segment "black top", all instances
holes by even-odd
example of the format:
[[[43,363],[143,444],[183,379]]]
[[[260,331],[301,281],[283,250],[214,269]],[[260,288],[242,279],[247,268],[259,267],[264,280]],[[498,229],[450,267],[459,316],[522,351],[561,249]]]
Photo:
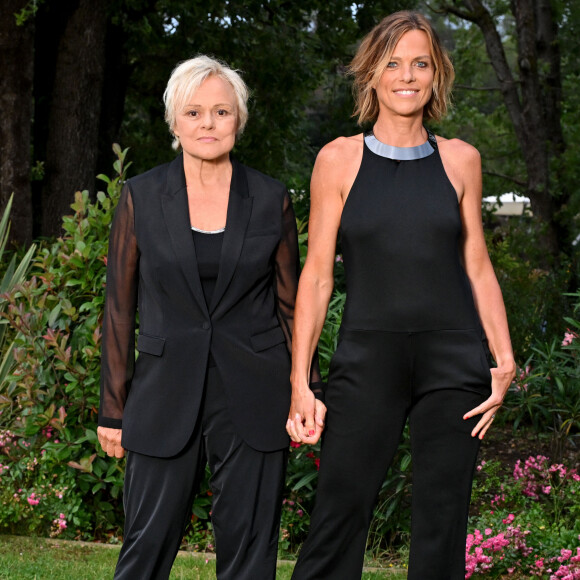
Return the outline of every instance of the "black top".
[[[198,267],[198,271],[206,303],[209,307],[211,303],[219,271],[219,264],[224,235],[224,230],[217,232],[204,232],[192,228],[193,237]]]
[[[365,142],[361,165],[343,210],[340,229],[346,278],[347,292],[343,323],[346,328],[403,332],[479,328],[479,320],[474,304],[470,284],[462,265],[460,251],[462,228],[457,195],[444,170],[435,139],[429,139],[435,150],[431,155],[414,160],[398,161],[373,153]]]

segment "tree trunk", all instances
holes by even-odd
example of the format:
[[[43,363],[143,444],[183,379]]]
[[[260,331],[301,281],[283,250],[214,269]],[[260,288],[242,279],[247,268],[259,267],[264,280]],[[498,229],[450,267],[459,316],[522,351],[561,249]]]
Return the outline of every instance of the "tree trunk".
[[[556,198],[551,190],[550,162],[556,152],[561,155],[565,148],[561,125],[561,98],[560,59],[557,41],[557,29],[550,6],[549,0],[512,0],[511,9],[515,19],[518,50],[519,80],[515,79],[509,66],[498,30],[489,11],[480,0],[463,0],[459,3],[442,3],[442,10],[456,15],[477,25],[483,34],[490,60],[495,72],[527,169],[527,193],[530,197],[532,210],[543,226],[542,240],[547,260],[557,260],[567,238],[567,225],[558,221],[558,213],[565,199],[561,196]]]
[[[130,69],[128,61],[128,51],[125,45],[128,36],[121,26],[109,23],[106,40],[105,71],[105,80],[102,96],[102,106],[99,133],[99,142],[96,174],[103,173],[109,176],[112,172],[112,166],[117,157],[112,150],[112,144],[119,141],[120,128],[123,120],[125,101],[130,73]]]
[[[42,191],[42,235],[51,236],[60,234],[62,216],[71,213],[70,205],[73,201],[75,190],[94,188],[101,107],[101,100],[105,67],[105,47],[108,1],[95,2],[91,0],[67,0],[66,5],[71,10],[59,43],[53,89],[50,106],[46,155],[45,180]]]
[[[10,197],[14,192],[14,198],[11,215],[11,239],[20,244],[29,244],[32,239],[32,209],[30,179],[30,144],[33,103],[32,97],[34,50],[34,21],[30,19],[21,26],[16,25],[15,13],[21,10],[28,4],[28,0],[4,0],[0,5],[0,62],[2,62],[2,74],[0,74],[0,126],[0,212],[5,208]]]

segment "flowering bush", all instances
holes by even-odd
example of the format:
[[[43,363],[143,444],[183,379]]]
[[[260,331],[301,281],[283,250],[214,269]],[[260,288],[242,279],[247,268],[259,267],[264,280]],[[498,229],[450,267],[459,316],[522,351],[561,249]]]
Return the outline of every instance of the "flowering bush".
[[[470,522],[473,532],[468,534],[466,545],[466,579],[486,576],[497,578],[507,575],[516,578],[539,578],[553,580],[561,578],[572,580],[580,578],[580,503],[577,498],[580,493],[580,476],[575,469],[569,469],[559,463],[551,463],[547,457],[539,455],[516,463],[511,477],[501,482],[497,476],[499,464],[495,462],[479,465],[474,494],[474,498],[481,507],[481,514]]]
[[[568,317],[564,319],[568,327],[560,339],[534,346],[532,355],[519,370],[506,400],[507,418],[513,422],[515,429],[521,425],[531,425],[536,433],[551,433],[552,456],[557,459],[561,456],[567,441],[580,437],[580,338],[580,290],[568,296],[575,297],[574,317]]]

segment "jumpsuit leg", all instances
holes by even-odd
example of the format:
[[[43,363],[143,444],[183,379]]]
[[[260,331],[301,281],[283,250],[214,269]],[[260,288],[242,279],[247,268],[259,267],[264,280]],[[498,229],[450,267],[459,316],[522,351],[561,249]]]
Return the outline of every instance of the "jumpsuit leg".
[[[479,417],[464,421],[461,415],[482,402],[482,397],[474,393],[450,389],[427,394],[413,407],[410,416],[411,449],[413,465],[411,532],[411,544],[408,579],[413,580],[463,580],[465,576],[465,541],[472,482],[480,441],[478,437],[472,438],[470,434]]]
[[[311,529],[300,553],[292,578],[296,580],[354,580],[361,577],[367,537],[373,510],[380,488],[397,448],[408,411],[409,401],[408,355],[404,343],[391,334],[360,331],[346,331],[333,358],[327,398],[328,420],[322,444],[319,478],[315,505],[311,518]]]
[[[237,435],[233,427],[222,384],[214,368],[209,368],[203,424],[205,447],[211,474],[210,485],[213,493],[212,520],[216,545],[217,580],[275,580],[276,562],[283,489],[287,457],[287,448],[272,452],[261,452],[250,447]]]
[[[196,429],[186,449],[176,457],[168,458],[152,457],[133,452],[128,452],[124,486],[124,498],[125,520],[124,541],[116,568],[114,580],[166,580],[169,576],[172,565],[180,545],[184,530],[190,516],[192,503],[204,468],[204,461],[200,429]]]
[[[480,442],[470,434],[480,417],[463,420],[464,413],[482,403],[491,393],[491,376],[481,340],[481,332],[467,330],[420,333],[413,337],[415,357],[414,374],[413,405],[409,416],[413,470],[413,478],[410,561],[408,579],[413,580],[462,580],[465,576],[465,540],[472,483]]]

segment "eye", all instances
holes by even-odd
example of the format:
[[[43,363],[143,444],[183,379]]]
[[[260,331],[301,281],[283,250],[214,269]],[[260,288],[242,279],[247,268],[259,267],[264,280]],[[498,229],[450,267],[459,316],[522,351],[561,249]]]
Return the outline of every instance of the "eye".
[[[429,67],[429,63],[425,61],[418,61],[415,63],[418,68],[427,68]]]
[[[397,67],[397,63],[393,61],[391,61],[386,65],[386,69],[387,68],[393,69]]]
[[[218,116],[227,116],[229,113],[229,111],[225,109],[219,109],[217,112]]]
[[[185,113],[185,115],[190,117],[194,117],[194,118],[198,116],[198,112],[195,110],[190,110]]]

